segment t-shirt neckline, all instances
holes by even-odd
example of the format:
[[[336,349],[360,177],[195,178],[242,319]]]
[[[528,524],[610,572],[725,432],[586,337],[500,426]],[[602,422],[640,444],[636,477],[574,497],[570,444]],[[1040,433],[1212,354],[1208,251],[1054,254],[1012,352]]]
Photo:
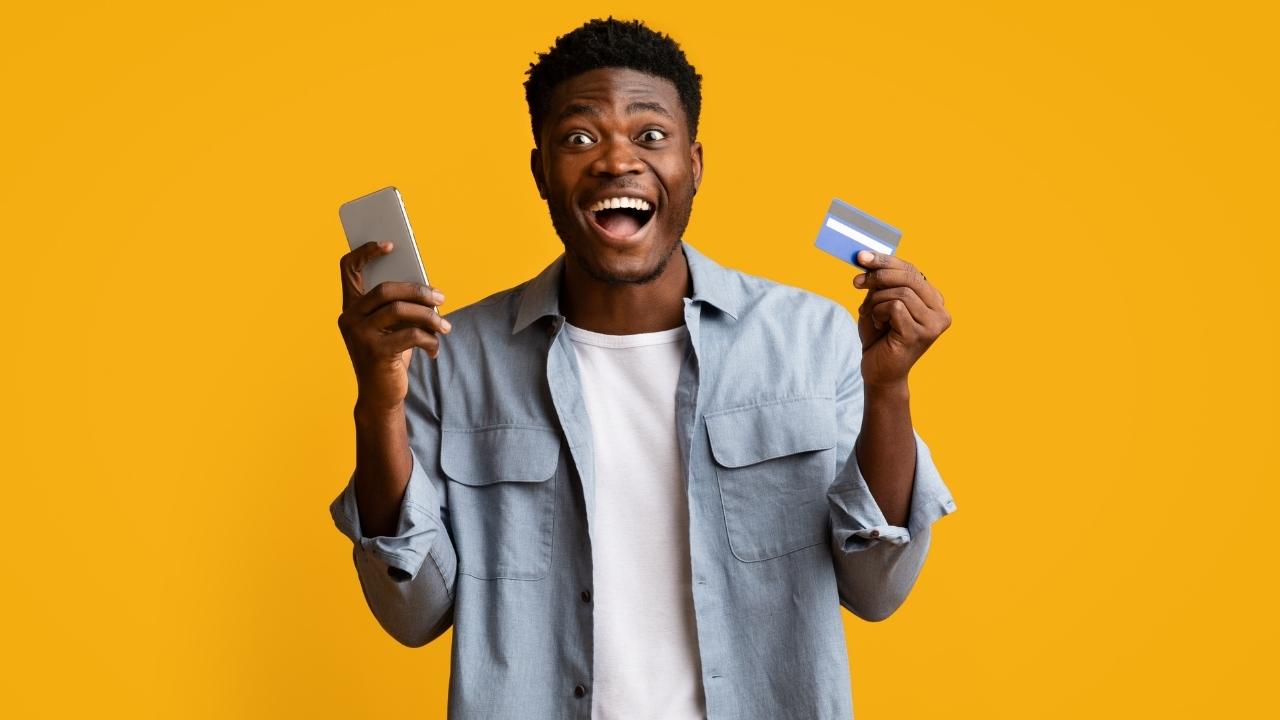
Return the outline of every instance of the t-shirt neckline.
[[[565,320],[564,327],[571,341],[584,344],[609,348],[624,348],[671,343],[683,339],[687,333],[687,326],[683,324],[674,328],[652,332],[620,335],[606,334],[587,330],[573,325]]]

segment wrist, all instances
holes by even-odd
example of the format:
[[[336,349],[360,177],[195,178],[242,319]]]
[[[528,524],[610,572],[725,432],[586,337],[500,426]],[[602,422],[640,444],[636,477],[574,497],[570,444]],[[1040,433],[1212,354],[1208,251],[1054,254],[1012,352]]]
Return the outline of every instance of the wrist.
[[[907,379],[885,383],[864,383],[864,392],[865,398],[868,402],[877,401],[895,401],[904,402],[909,400],[910,394]]]
[[[358,398],[353,409],[354,418],[358,424],[383,424],[400,419],[404,417],[404,406],[402,401],[389,405],[371,402]]]

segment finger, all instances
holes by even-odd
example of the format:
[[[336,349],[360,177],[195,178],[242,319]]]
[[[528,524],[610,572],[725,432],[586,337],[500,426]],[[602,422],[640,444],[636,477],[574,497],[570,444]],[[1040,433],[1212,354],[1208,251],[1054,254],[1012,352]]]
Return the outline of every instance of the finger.
[[[450,322],[427,306],[413,302],[398,300],[383,305],[368,317],[368,324],[375,329],[383,332],[396,331],[404,327],[413,326],[419,327],[429,332],[441,332],[447,334],[451,328]]]
[[[871,306],[891,300],[899,300],[903,302],[914,320],[921,325],[927,325],[935,311],[930,308],[920,297],[915,290],[909,287],[901,286],[872,291],[867,294],[863,304]]]
[[[872,305],[869,312],[877,328],[890,327],[906,340],[910,341],[920,336],[924,328],[911,315],[904,302],[898,299],[894,299]]]
[[[867,268],[869,274],[877,274],[877,270],[898,270],[913,271],[919,274],[920,280],[924,287],[916,287],[918,295],[931,307],[936,309],[941,307],[944,302],[942,295],[933,285],[929,284],[924,273],[910,263],[900,258],[894,256],[862,250],[858,255],[858,262]]]
[[[370,315],[383,305],[395,301],[413,302],[427,306],[433,306],[444,302],[444,294],[435,288],[417,283],[388,281],[379,284],[356,300],[350,308],[358,317]]]
[[[370,260],[390,252],[394,244],[388,241],[381,243],[370,241],[349,252],[340,258],[340,269],[342,284],[344,311],[357,298],[365,292],[363,285],[362,271],[364,267]]]
[[[909,287],[924,301],[926,305],[936,310],[942,306],[940,294],[923,277],[917,270],[889,269],[877,269],[854,277],[855,286],[864,289],[875,290],[893,287]]]
[[[437,336],[418,327],[408,327],[386,335],[381,344],[382,350],[389,357],[393,357],[412,347],[422,348],[433,359],[437,356],[440,345],[440,341]]]
[[[854,277],[855,285],[863,289],[872,290],[900,286],[914,287],[916,283],[925,284],[919,271],[899,269],[893,269],[876,269]]]
[[[868,269],[887,269],[916,270],[915,266],[908,262],[896,256],[880,253],[874,253],[867,250],[863,250],[858,253],[857,259],[859,264]]]
[[[858,320],[859,335],[864,349],[878,339],[883,334],[879,323],[870,313],[870,308],[866,308],[865,311],[860,310]]]
[[[873,335],[878,336],[887,321],[887,317],[882,313],[878,315],[872,312],[875,306],[869,304],[859,308],[859,319],[860,327],[864,322],[868,328],[873,329]]]

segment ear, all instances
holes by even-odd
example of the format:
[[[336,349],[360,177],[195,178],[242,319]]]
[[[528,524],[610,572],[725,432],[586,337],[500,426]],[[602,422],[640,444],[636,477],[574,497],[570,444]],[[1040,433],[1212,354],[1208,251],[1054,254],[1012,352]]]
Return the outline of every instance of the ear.
[[[696,193],[701,181],[703,166],[703,150],[701,142],[693,142],[690,147],[690,154],[693,177],[693,181],[694,195]]]
[[[540,197],[545,200],[547,196],[543,173],[541,153],[536,147],[531,150],[530,163],[530,168]]]

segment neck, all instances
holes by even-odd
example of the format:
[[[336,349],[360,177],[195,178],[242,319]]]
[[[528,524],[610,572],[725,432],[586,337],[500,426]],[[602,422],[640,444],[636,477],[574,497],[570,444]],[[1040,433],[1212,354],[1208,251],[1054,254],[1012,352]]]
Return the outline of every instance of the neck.
[[[684,323],[684,299],[690,293],[690,278],[686,259],[681,248],[676,247],[660,276],[645,284],[609,284],[592,278],[578,263],[571,253],[566,253],[561,292],[561,308],[568,322],[577,327],[599,333],[620,335],[653,332],[675,328]]]

